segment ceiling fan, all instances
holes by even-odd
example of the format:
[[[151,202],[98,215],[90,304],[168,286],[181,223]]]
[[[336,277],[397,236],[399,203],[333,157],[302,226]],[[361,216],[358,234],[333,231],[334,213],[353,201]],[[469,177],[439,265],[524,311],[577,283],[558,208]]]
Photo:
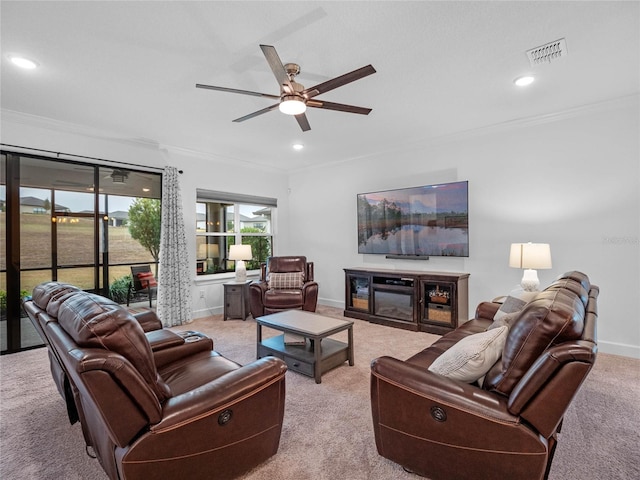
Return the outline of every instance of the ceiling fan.
[[[311,129],[305,113],[307,107],[317,108],[368,115],[372,109],[319,100],[314,97],[377,72],[370,64],[366,66],[306,89],[294,80],[300,72],[299,65],[292,63],[283,64],[273,46],[265,45],[259,45],[280,86],[280,95],[275,95],[224,87],[196,84],[196,88],[200,88],[261,97],[279,100],[276,104],[236,119],[232,122],[241,122],[271,111],[277,108],[283,113],[295,116],[296,119],[303,132]]]

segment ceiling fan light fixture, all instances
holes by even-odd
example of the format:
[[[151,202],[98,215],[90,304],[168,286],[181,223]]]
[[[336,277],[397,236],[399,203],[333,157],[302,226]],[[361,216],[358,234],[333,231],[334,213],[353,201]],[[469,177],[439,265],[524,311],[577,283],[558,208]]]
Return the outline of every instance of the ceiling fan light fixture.
[[[111,175],[112,181],[117,184],[125,184],[128,177],[128,172],[124,170],[114,169]]]
[[[304,113],[306,110],[306,105],[300,97],[296,95],[284,95],[279,105],[279,110],[283,113],[289,115],[298,115]]]

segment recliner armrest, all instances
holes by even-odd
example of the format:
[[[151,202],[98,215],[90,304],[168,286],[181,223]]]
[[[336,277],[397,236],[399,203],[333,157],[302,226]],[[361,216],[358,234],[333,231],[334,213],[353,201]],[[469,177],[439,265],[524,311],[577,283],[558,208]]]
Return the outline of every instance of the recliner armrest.
[[[507,406],[508,398],[483,390],[476,386],[448,378],[412,364],[390,357],[385,356],[372,360],[371,371],[372,392],[374,382],[380,381],[424,398],[426,402],[435,402],[465,411],[468,414],[483,417],[491,417],[496,421],[518,423],[517,417],[509,413]]]
[[[153,352],[154,352],[185,344],[185,339],[181,336],[170,330],[166,329],[160,329],[147,332],[145,334]]]
[[[285,362],[274,357],[269,356],[257,360],[247,365],[230,372],[196,389],[168,399],[163,406],[163,413],[161,422],[151,427],[151,432],[158,433],[169,430],[186,423],[199,421],[208,414],[224,406],[229,406],[253,393],[257,393],[271,384],[283,380],[287,369]]]
[[[163,328],[162,323],[155,312],[151,310],[149,310],[139,313],[133,314],[134,317],[142,327],[145,332],[155,331]]]
[[[475,319],[487,319],[493,321],[494,316],[499,309],[503,303],[495,302],[491,302],[485,301],[478,304],[475,314]]]
[[[155,364],[157,369],[183,358],[199,353],[213,350],[213,340],[207,336],[199,332],[191,331],[186,331],[174,332],[170,330],[164,329],[162,331],[150,332],[146,334],[152,348]]]

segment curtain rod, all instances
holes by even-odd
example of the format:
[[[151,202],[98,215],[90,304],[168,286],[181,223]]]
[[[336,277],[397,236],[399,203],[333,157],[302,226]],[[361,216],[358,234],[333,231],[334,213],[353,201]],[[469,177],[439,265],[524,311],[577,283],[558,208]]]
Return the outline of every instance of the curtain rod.
[[[73,160],[76,159],[83,159],[92,160],[104,163],[109,166],[116,165],[120,165],[144,169],[148,171],[161,173],[164,169],[157,167],[153,167],[142,165],[111,160],[101,159],[103,158],[57,152],[49,150],[29,147],[23,147],[23,146],[0,143],[0,147],[6,147],[24,150],[26,151],[21,153],[40,152],[55,155],[56,158],[61,159]],[[183,171],[179,169],[179,173],[183,174]],[[61,158],[61,155],[65,157],[71,157],[69,158]],[[14,153],[20,153],[19,151]]]

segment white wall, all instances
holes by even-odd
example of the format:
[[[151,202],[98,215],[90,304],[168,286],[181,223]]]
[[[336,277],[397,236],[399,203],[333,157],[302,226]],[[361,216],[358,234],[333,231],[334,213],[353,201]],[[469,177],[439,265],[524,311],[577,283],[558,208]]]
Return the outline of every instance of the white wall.
[[[638,319],[640,284],[640,197],[639,102],[636,96],[539,119],[517,122],[423,144],[412,145],[376,156],[295,173],[290,176],[290,201],[291,249],[306,254],[314,263],[322,303],[344,307],[344,268],[355,266],[397,269],[470,272],[470,314],[478,303],[507,293],[519,283],[523,272],[508,267],[509,246],[513,242],[542,242],[551,244],[553,269],[538,271],[542,286],[568,270],[582,270],[601,290],[599,301],[599,343],[601,351],[640,358],[640,329]],[[429,261],[387,260],[382,256],[357,254],[356,193],[458,180],[469,180],[470,257],[465,258],[432,257]]]

